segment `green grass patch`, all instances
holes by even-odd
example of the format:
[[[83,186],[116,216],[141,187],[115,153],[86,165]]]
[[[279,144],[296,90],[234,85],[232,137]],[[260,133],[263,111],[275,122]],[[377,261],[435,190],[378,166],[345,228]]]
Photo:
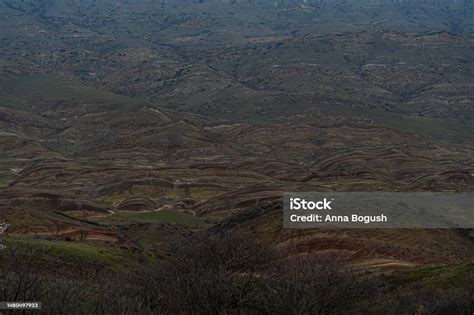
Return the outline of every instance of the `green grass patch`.
[[[398,272],[394,275],[400,285],[409,285],[415,283],[421,283],[429,287],[446,289],[451,288],[462,288],[469,279],[474,280],[474,263],[464,263],[466,264],[438,266],[431,266],[405,270]]]
[[[465,138],[469,139],[474,136],[474,120],[467,120],[463,122],[451,121],[445,121],[440,119],[421,117],[410,117],[384,111],[380,110],[359,109],[369,117],[373,119],[375,123],[403,131],[407,131],[435,138],[446,140],[457,140]]]
[[[108,221],[122,221],[140,223],[167,223],[184,225],[191,228],[202,228],[207,226],[208,224],[204,218],[193,216],[192,214],[181,212],[169,210],[161,210],[163,211],[143,212],[117,212],[107,218]]]
[[[59,147],[58,150],[61,153],[68,156],[74,156],[85,150],[85,147],[80,143],[75,143],[70,145]]]
[[[52,101],[64,101],[99,104],[133,103],[133,100],[127,97],[83,85],[71,79],[57,75],[45,74],[37,74],[28,76],[21,76],[15,79],[10,80],[0,86],[0,104],[4,103],[9,104],[17,104],[23,102],[31,104],[39,100],[44,99]],[[21,99],[10,95],[22,95]]]
[[[99,200],[95,200],[95,203],[101,206],[108,207],[112,207],[114,206],[113,202],[108,200],[98,199]]]
[[[7,95],[0,95],[0,106],[6,106],[6,107],[22,105],[24,104],[24,101],[20,98],[15,96]]]
[[[50,243],[50,245],[54,254],[66,261],[70,261],[72,263],[78,263],[82,262],[87,263],[99,263],[104,265],[115,266],[123,264],[125,262],[131,262],[130,252],[118,249],[114,246],[98,244],[78,242],[55,241]]]
[[[6,187],[11,182],[15,179],[15,176],[11,174],[0,174],[0,187]]]
[[[128,249],[123,249],[112,245],[88,242],[65,241],[53,240],[27,240],[23,239],[19,240],[7,239],[3,242],[8,246],[16,241],[26,246],[38,247],[45,250],[47,256],[45,263],[57,261],[73,266],[79,264],[84,266],[95,265],[99,265],[114,269],[133,265],[137,259],[137,255]]]

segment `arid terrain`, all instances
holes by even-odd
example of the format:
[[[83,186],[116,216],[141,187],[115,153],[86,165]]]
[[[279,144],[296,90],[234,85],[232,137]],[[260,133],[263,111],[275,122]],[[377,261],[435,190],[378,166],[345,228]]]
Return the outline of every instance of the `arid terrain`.
[[[39,241],[54,247],[54,256],[70,265],[92,262],[106,266],[126,265],[144,257],[165,257],[170,244],[206,233],[243,231],[281,251],[288,258],[309,254],[344,261],[372,272],[419,272],[433,277],[425,268],[447,268],[441,279],[456,279],[473,270],[474,252],[474,230],[378,230],[282,229],[282,193],[290,191],[474,191],[474,4],[473,0],[271,1],[166,0],[162,1],[26,0],[0,0],[0,222],[11,224],[4,236],[11,240]]]

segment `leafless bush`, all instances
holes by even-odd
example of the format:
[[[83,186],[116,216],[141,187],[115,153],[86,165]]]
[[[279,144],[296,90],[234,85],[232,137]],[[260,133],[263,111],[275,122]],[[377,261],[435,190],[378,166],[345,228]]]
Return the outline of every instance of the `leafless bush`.
[[[0,258],[0,301],[38,301],[42,296],[39,289],[41,284],[40,265],[37,261],[44,255],[47,250],[39,247],[32,244],[26,243],[21,244],[12,242],[8,244],[6,248],[2,250]]]
[[[149,303],[160,301],[162,311],[172,313],[189,313],[198,314],[243,312],[252,308],[251,304],[254,300],[259,272],[269,267],[275,258],[275,254],[269,247],[242,233],[224,233],[220,234],[203,235],[176,245],[170,250],[170,258],[149,268],[142,269],[136,277],[146,285],[143,289],[153,288],[152,292],[143,292]]]
[[[416,282],[412,284],[408,285],[399,284],[394,287],[393,286],[380,294],[373,296],[373,304],[377,306],[375,309],[377,314],[383,313],[389,315],[406,314],[427,315],[442,315],[446,314],[459,315],[470,315],[474,314],[474,273],[467,272],[461,282],[457,283],[458,287],[450,287],[445,289],[429,284]]]
[[[266,275],[262,282],[262,288],[258,297],[262,313],[287,314],[331,314],[356,313],[356,306],[361,301],[365,301],[373,289],[371,279],[362,279],[360,275],[356,276],[348,267],[341,263],[320,261],[317,256],[303,256],[283,261],[270,273]]]
[[[472,314],[474,309],[474,281],[466,275],[465,285],[457,290],[444,291],[423,286],[415,287],[391,286],[385,278],[351,270],[347,264],[335,261],[334,257],[306,256],[283,258],[269,246],[244,233],[217,233],[200,235],[172,246],[167,258],[144,264],[134,270],[115,272],[98,268],[79,268],[72,275],[70,269],[64,269],[58,264],[57,269],[45,268],[43,262],[48,260],[48,249],[25,243],[12,244],[0,255],[0,301],[43,301],[43,313],[52,314],[253,314],[463,314]]]

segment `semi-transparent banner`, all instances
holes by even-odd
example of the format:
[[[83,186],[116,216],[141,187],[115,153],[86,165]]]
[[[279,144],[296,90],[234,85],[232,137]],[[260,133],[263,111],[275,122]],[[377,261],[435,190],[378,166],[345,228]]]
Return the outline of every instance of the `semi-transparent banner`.
[[[474,228],[474,192],[418,192],[414,193],[390,192],[309,192],[305,193],[284,193],[284,228],[422,228],[445,229],[458,228]]]

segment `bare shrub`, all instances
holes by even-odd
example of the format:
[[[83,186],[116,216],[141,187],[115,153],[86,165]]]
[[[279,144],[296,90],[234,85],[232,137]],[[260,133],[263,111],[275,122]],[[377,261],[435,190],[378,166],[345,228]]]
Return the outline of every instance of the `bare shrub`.
[[[40,271],[42,271],[38,262],[46,253],[47,249],[28,243],[16,243],[10,242],[5,249],[2,250],[0,258],[0,301],[39,301],[43,296],[40,291],[41,281]]]
[[[204,234],[176,245],[171,249],[169,259],[139,272],[137,278],[146,284],[145,288],[153,288],[152,292],[142,292],[148,296],[148,301],[161,301],[162,311],[173,313],[188,313],[199,314],[239,312],[252,309],[251,304],[254,301],[258,272],[268,267],[275,258],[275,254],[268,246],[243,233],[219,233],[208,235]]]
[[[341,263],[322,261],[317,256],[302,256],[284,260],[270,273],[266,275],[262,282],[262,288],[259,295],[259,304],[263,313],[286,314],[330,314],[355,313],[357,304],[361,301],[365,301],[372,290],[371,281],[355,275],[347,266]]]
[[[301,256],[286,258],[276,252],[267,244],[257,241],[249,233],[224,233],[201,234],[172,246],[166,259],[158,259],[131,270],[113,271],[94,266],[78,268],[71,273],[70,266],[64,269],[59,262],[51,262],[48,249],[24,242],[11,243],[0,257],[0,301],[42,301],[45,314],[255,314],[465,314],[472,314],[474,309],[474,277],[466,274],[464,278],[465,285],[456,289],[442,290],[420,285],[393,285],[384,277],[351,270],[350,265],[332,256]]]

